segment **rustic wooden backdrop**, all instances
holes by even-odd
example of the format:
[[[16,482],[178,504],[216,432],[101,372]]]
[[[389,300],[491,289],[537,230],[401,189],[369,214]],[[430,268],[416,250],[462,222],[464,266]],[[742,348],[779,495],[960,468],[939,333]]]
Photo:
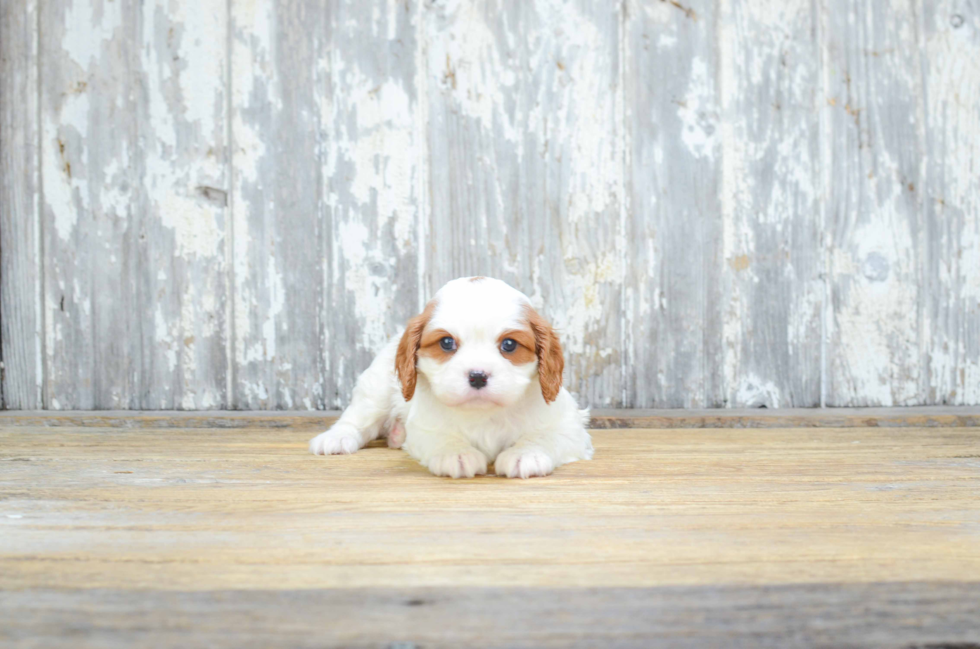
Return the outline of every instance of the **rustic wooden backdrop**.
[[[564,333],[568,386],[593,406],[659,407],[980,404],[980,0],[5,0],[0,0],[0,308],[3,404],[8,408],[316,409],[341,407],[373,352],[448,279],[467,274],[497,275],[527,292]]]

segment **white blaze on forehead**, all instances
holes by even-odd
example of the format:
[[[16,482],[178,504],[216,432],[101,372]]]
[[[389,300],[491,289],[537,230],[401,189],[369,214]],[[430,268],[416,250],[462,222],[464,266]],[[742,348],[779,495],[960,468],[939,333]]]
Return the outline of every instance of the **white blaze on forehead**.
[[[449,282],[436,294],[437,306],[429,323],[429,329],[441,328],[460,336],[473,336],[481,338],[494,338],[506,329],[519,328],[525,325],[524,306],[530,304],[530,300],[522,293],[500,280],[489,278],[461,278]]]

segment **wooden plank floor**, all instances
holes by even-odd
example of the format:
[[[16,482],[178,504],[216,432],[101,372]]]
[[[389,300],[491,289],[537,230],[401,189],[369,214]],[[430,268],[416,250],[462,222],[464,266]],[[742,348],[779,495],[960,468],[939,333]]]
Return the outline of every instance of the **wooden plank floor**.
[[[596,460],[561,467],[552,477],[519,482],[493,477],[458,482],[432,477],[402,452],[377,446],[347,457],[313,457],[305,451],[310,431],[293,429],[138,429],[17,426],[0,430],[0,642],[21,646],[389,646],[622,646],[906,646],[980,642],[980,430],[973,428],[595,430]]]

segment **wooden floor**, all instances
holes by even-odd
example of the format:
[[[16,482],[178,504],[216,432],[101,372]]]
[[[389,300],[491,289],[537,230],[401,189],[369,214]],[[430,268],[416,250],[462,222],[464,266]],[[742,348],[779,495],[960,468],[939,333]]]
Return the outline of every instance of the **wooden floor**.
[[[305,450],[311,431],[292,429],[143,429],[17,426],[0,429],[0,644],[16,646],[648,646],[963,646],[980,641],[980,428],[631,429],[594,431],[596,460],[561,467],[552,477],[520,481],[491,477],[459,482],[432,477],[402,452],[376,445],[347,457],[314,457]]]

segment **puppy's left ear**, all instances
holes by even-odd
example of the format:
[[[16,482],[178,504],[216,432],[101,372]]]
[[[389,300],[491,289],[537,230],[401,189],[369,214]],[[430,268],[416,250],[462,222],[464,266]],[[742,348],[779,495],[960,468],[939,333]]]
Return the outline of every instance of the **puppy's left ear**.
[[[423,312],[410,320],[400,341],[396,354],[395,367],[397,375],[401,383],[403,396],[406,401],[410,401],[414,394],[417,381],[417,372],[416,368],[417,356],[420,346],[423,331],[428,322],[435,307],[435,303],[431,300],[426,306]]]
[[[529,325],[535,337],[536,354],[539,362],[538,371],[542,394],[547,404],[555,401],[561,388],[564,365],[563,351],[557,335],[550,324],[545,320],[531,307],[527,307],[527,314]]]

